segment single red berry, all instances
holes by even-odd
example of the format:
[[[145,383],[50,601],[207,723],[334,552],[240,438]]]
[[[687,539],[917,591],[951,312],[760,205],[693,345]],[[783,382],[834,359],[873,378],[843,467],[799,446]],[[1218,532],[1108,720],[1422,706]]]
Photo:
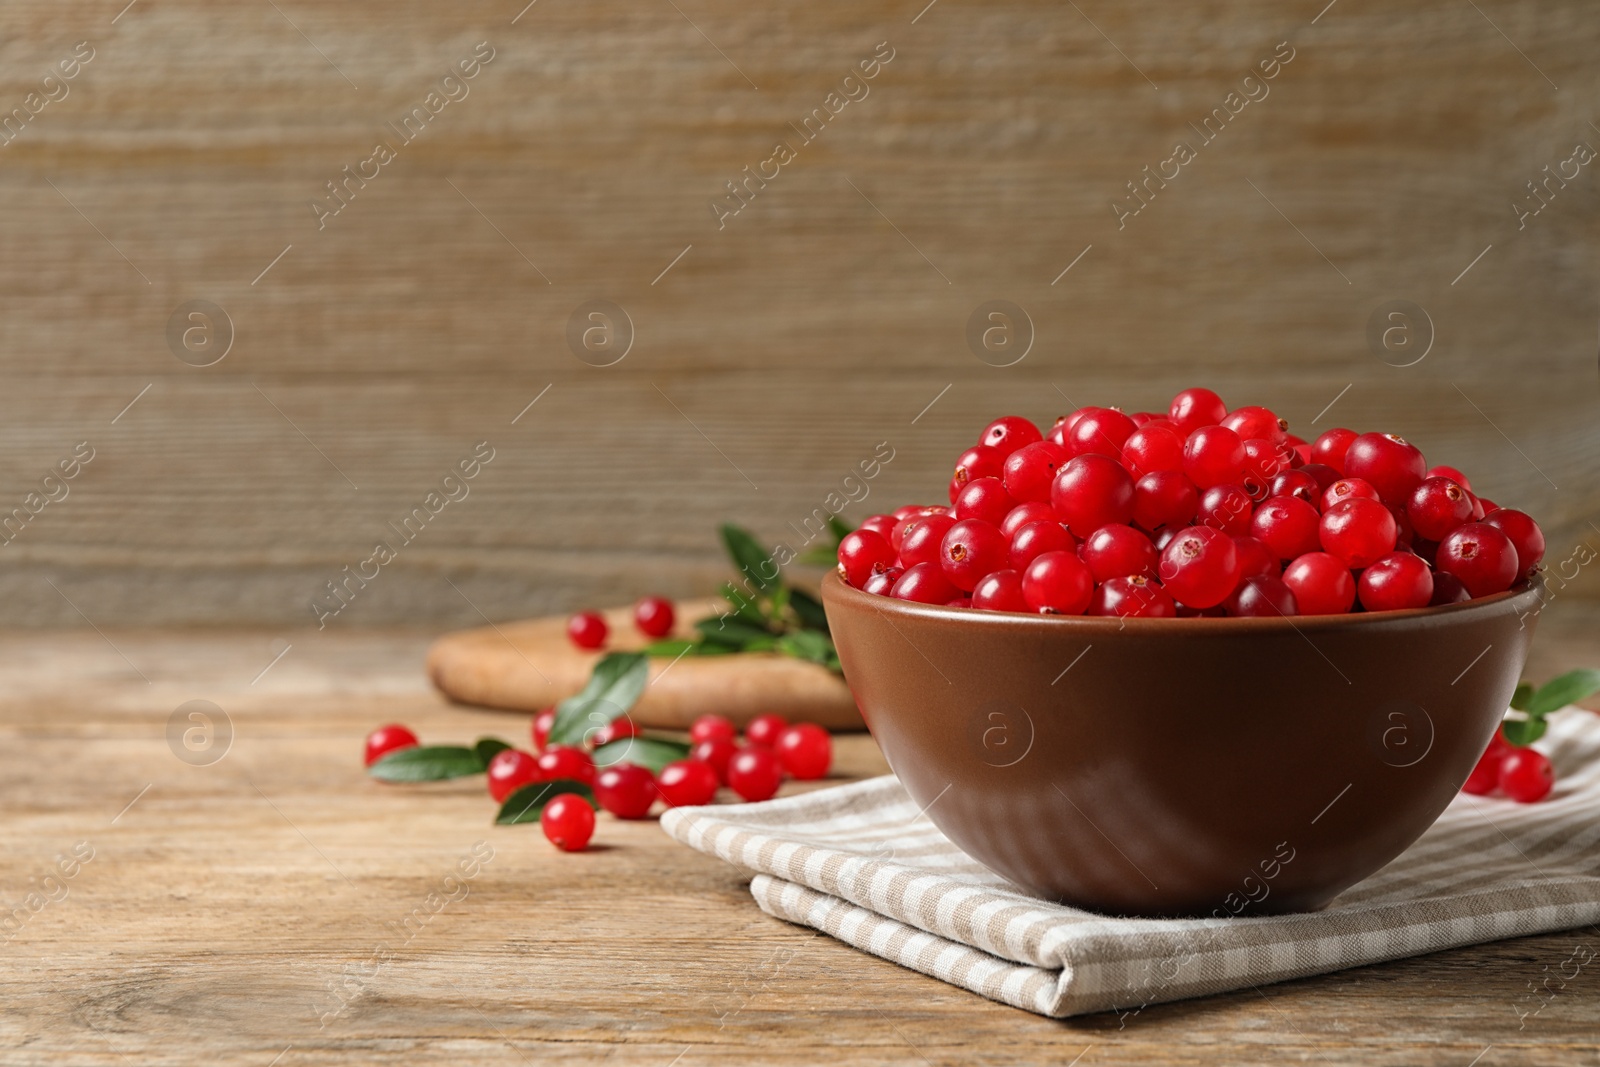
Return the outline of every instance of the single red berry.
[[[1188,607],[1204,609],[1219,605],[1238,584],[1240,573],[1237,545],[1229,535],[1208,526],[1191,526],[1177,532],[1162,552],[1158,572],[1162,584],[1178,603]]]
[[[1289,560],[1320,548],[1319,524],[1320,516],[1314,506],[1297,496],[1273,496],[1260,505],[1252,517],[1250,525],[1250,535],[1262,542],[1281,560]]]
[[[1338,471],[1331,467],[1321,463],[1312,462],[1303,464],[1298,469],[1303,473],[1311,476],[1317,483],[1317,499],[1310,501],[1314,504],[1321,504],[1321,495],[1327,488],[1341,477]]]
[[[1016,416],[1005,416],[989,424],[980,436],[978,443],[997,449],[1004,455],[1008,455],[1019,448],[1042,439],[1042,435],[1036,425],[1029,420]]]
[[[892,567],[884,571],[874,574],[862,587],[865,592],[886,596],[892,595],[893,586],[904,573],[904,569],[899,567]]]
[[[1200,496],[1197,515],[1200,524],[1220,529],[1233,536],[1245,535],[1250,531],[1253,513],[1251,496],[1242,486],[1234,484],[1219,484],[1206,489]]]
[[[553,727],[556,717],[556,708],[552,706],[542,710],[534,716],[531,729],[531,737],[535,752],[542,752],[545,748],[550,731]]]
[[[1019,503],[1032,502],[1048,502],[1056,471],[1070,459],[1066,449],[1048,441],[1038,441],[1014,451],[1004,459],[1002,481],[1006,492],[1011,499]]]
[[[1065,446],[1071,457],[1092,454],[1102,455],[1112,459],[1120,459],[1124,443],[1136,428],[1132,420],[1116,408],[1091,407],[1084,409],[1065,438]]]
[[[907,567],[924,562],[937,564],[940,547],[944,534],[957,521],[949,515],[924,515],[907,520],[901,530],[901,541],[899,550],[899,558],[902,564]]]
[[[763,713],[755,716],[746,724],[744,736],[747,745],[771,748],[775,746],[778,738],[788,725],[787,720],[775,713]]]
[[[875,532],[858,529],[845,535],[840,542],[837,555],[840,572],[853,587],[861,588],[872,574],[887,569],[896,563],[897,555],[884,538]]]
[[[1087,408],[1080,408],[1069,414],[1058,417],[1053,426],[1051,431],[1045,438],[1064,448],[1067,446],[1067,439],[1078,421],[1091,409]]]
[[[996,448],[980,444],[968,449],[957,459],[951,484],[957,491],[971,481],[986,477],[1002,477],[1006,455]],[[954,504],[954,493],[950,499]]]
[[[1517,579],[1519,562],[1516,548],[1502,530],[1487,523],[1468,523],[1457,528],[1441,541],[1436,552],[1436,570],[1456,576],[1474,599],[1508,590]]]
[[[1461,581],[1453,575],[1436,569],[1433,573],[1434,589],[1428,606],[1441,606],[1465,602],[1471,600],[1471,595]]]
[[[888,542],[898,521],[892,515],[876,514],[869,516],[863,520],[858,529],[877,533]]]
[[[1505,740],[1499,728],[1497,728],[1490,742],[1462,787],[1462,791],[1475,795],[1486,795],[1498,788],[1501,765],[1506,755],[1511,751],[1511,747]]]
[[[1059,471],[1052,489],[1051,506],[1075,536],[1084,539],[1101,526],[1111,523],[1125,524],[1132,519],[1134,484],[1130,475],[1116,460],[1096,454],[1075,457]]]
[[[1403,439],[1393,434],[1367,433],[1359,436],[1351,443],[1344,457],[1344,473],[1346,477],[1361,478],[1371,484],[1385,503],[1403,505],[1423,478],[1427,464],[1420,450]]]
[[[1272,478],[1268,494],[1269,498],[1280,497],[1293,497],[1304,501],[1315,509],[1321,506],[1322,487],[1313,475],[1302,469],[1292,469],[1280,472]]]
[[[1220,421],[1220,425],[1232,430],[1243,440],[1263,439],[1275,445],[1286,442],[1288,423],[1267,408],[1258,406],[1246,406],[1231,411]]]
[[[1121,456],[1124,466],[1137,478],[1158,471],[1181,472],[1184,438],[1168,422],[1140,427],[1128,436],[1123,445]]]
[[[1356,592],[1355,581],[1349,569],[1340,558],[1326,552],[1312,552],[1303,555],[1290,562],[1283,573],[1282,580],[1294,594],[1299,614],[1308,615],[1341,614],[1348,612],[1354,603]]]
[[[655,778],[647,768],[626,761],[601,769],[595,779],[593,790],[601,807],[620,819],[640,819],[646,817],[657,796]]]
[[[1358,478],[1341,478],[1324,488],[1320,508],[1325,512],[1348,498],[1357,498],[1380,500],[1377,491],[1370,483]]]
[[[1397,524],[1391,512],[1380,502],[1357,497],[1347,499],[1333,506],[1320,517],[1319,535],[1322,549],[1340,558],[1350,569],[1361,569],[1394,551],[1397,541]]]
[[[1031,611],[1024,597],[1021,573],[1013,568],[991,572],[981,580],[972,593],[972,606],[979,609],[1023,613]]]
[[[662,800],[670,807],[702,805],[710,803],[714,798],[720,783],[719,775],[711,765],[698,759],[690,758],[669,763],[662,769],[656,781],[657,789]]]
[[[1138,429],[1152,422],[1170,423],[1165,414],[1158,414],[1150,412],[1135,412],[1128,415]]]
[[[1193,523],[1198,509],[1198,490],[1180,471],[1158,471],[1144,475],[1135,483],[1133,519],[1141,528],[1152,532],[1162,527],[1181,528]]]
[[[659,638],[664,636],[672,630],[675,620],[675,614],[672,602],[664,597],[656,596],[647,596],[637,601],[634,611],[635,626],[645,635]]]
[[[745,801],[760,801],[769,799],[777,793],[783,774],[781,763],[776,753],[766,747],[747,747],[736,752],[728,763],[727,784]]]
[[[937,562],[923,562],[907,568],[895,582],[890,593],[894,598],[928,604],[944,604],[960,594]]]
[[[1149,537],[1131,526],[1119,524],[1109,524],[1098,529],[1086,539],[1079,554],[1083,562],[1088,566],[1096,581],[1103,582],[1113,578],[1140,575],[1155,578],[1158,554]]]
[[[898,553],[902,550],[904,538],[917,530],[919,521],[927,518],[948,519],[953,522],[955,517],[944,508],[914,508],[910,513],[898,519],[889,537],[890,546]],[[938,535],[942,537],[942,529]]]
[[[489,760],[486,776],[488,792],[496,802],[503,802],[514,790],[541,779],[536,757],[529,753],[514,749],[504,749]]]
[[[1047,502],[1025,502],[1014,507],[1000,524],[1000,531],[1008,538],[1013,538],[1021,527],[1032,522],[1040,521],[1061,522]]]
[[[540,817],[541,829],[548,840],[561,850],[570,852],[581,851],[586,848],[592,836],[596,821],[594,810],[586,799],[571,793],[562,793],[554,797],[545,805]]]
[[[1298,606],[1294,594],[1279,577],[1271,576],[1245,578],[1223,603],[1227,615],[1234,617],[1284,617],[1298,614]]]
[[[1362,571],[1358,583],[1358,594],[1361,605],[1368,611],[1383,611],[1427,607],[1435,590],[1433,572],[1426,562],[1411,553],[1396,552],[1378,559]]]
[[[1008,541],[995,525],[979,520],[969,519],[959,521],[946,532],[941,548],[940,565],[952,585],[968,594],[984,575],[1006,566],[1010,547]]]
[[[1244,479],[1245,452],[1243,440],[1231,430],[1221,426],[1203,426],[1189,435],[1185,442],[1183,464],[1183,472],[1197,488],[1203,490],[1219,484],[1237,484]]]
[[[1176,606],[1170,594],[1153,580],[1142,575],[1134,575],[1114,577],[1103,582],[1095,589],[1087,614],[1097,616],[1156,618],[1176,618]]]
[[[898,523],[912,518],[927,514],[939,512],[941,509],[936,506],[907,504],[894,509],[890,516]]]
[[[1048,614],[1081,615],[1088,606],[1093,593],[1094,579],[1087,565],[1069,550],[1043,553],[1031,563],[1023,574],[1022,589],[1026,603],[1034,612]],[[1087,459],[1096,459],[1104,457],[1081,457]]]
[[[567,633],[573,644],[582,649],[591,650],[600,648],[605,642],[608,632],[608,625],[599,613],[590,611],[571,615],[566,624]]]
[[[1008,552],[1008,568],[1021,572],[1037,557],[1047,551],[1068,551],[1077,548],[1077,540],[1059,521],[1049,520],[1027,524],[1020,528],[1011,539]]]
[[[1234,536],[1233,540],[1237,551],[1240,567],[1240,581],[1261,577],[1279,578],[1283,565],[1274,552],[1258,539],[1252,536]]]
[[[1322,433],[1311,445],[1311,458],[1314,463],[1327,466],[1341,476],[1344,472],[1344,463],[1346,454],[1351,444],[1359,435],[1351,430],[1343,428],[1335,428]]]
[[[1001,480],[994,478],[983,478],[970,483],[958,494],[955,505],[955,519],[980,519],[998,527],[1010,511],[1016,507],[1018,502],[1006,490]]]
[[[690,758],[703,762],[712,768],[719,780],[725,784],[728,763],[738,749],[733,740],[719,737],[714,737],[697,742],[691,746]]]
[[[1454,480],[1440,476],[1432,476],[1424,479],[1410,494],[1405,509],[1413,530],[1423,538],[1437,542],[1458,526],[1472,520],[1473,504],[1470,493]]]
[[[1274,442],[1260,438],[1244,439],[1244,476],[1241,483],[1252,499],[1257,501],[1265,499],[1270,495],[1272,482],[1277,475],[1290,469],[1297,460],[1292,448],[1285,442]]]
[[[389,752],[417,746],[419,742],[417,736],[403,725],[391,724],[380,727],[369,734],[366,739],[365,746],[364,765],[370,766]]]
[[[597,748],[613,742],[640,735],[642,730],[626,714],[606,724],[587,733],[584,740],[592,748]]]
[[[1427,469],[1424,478],[1443,477],[1455,482],[1470,492],[1472,488],[1469,480],[1459,469],[1444,465],[1438,465]]]
[[[832,752],[830,735],[824,728],[809,723],[803,723],[788,727],[779,735],[776,750],[784,770],[791,776],[800,780],[815,780],[825,776],[831,764]]]
[[[1219,424],[1227,414],[1226,405],[1216,393],[1204,388],[1190,388],[1176,394],[1170,404],[1168,417],[1180,434],[1187,437],[1199,428]]]
[[[690,742],[696,743],[708,740],[720,739],[732,742],[737,738],[736,726],[728,718],[714,714],[703,714],[696,718],[689,729]]]
[[[1532,575],[1543,557],[1546,546],[1545,538],[1538,524],[1527,514],[1513,509],[1497,508],[1482,521],[1502,531],[1511,542],[1517,554],[1519,578],[1526,578]]]
[[[1554,772],[1548,758],[1533,748],[1515,748],[1506,754],[1500,765],[1499,786],[1509,798],[1520,803],[1530,803],[1539,801],[1551,791],[1554,783]]]
[[[545,781],[559,779],[569,779],[589,784],[595,780],[596,768],[591,756],[582,749],[571,746],[552,745],[536,758],[537,780]]]

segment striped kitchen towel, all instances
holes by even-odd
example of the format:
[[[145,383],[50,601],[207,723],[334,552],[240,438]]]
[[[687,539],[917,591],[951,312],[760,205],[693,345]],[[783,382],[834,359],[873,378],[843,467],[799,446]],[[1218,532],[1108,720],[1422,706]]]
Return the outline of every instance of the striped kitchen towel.
[[[1600,920],[1600,717],[1571,708],[1555,717],[1540,747],[1552,758],[1559,780],[1553,793],[1537,805],[1461,794],[1413,847],[1321,912],[1261,917],[1173,919],[1114,918],[1035,898],[966,856],[933,826],[892,775],[764,803],[672,809],[661,820],[676,839],[755,874],[750,890],[761,908],[776,917],[816,928],[869,953],[1013,1006],[1055,1018],[1108,1010],[1132,1013],[1149,1004],[1222,992],[1486,941],[1583,926]]]

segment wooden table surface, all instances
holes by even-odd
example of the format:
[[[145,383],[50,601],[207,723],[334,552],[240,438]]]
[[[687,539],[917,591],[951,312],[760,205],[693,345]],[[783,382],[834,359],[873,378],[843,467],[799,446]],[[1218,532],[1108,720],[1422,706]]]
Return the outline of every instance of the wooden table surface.
[[[984,1000],[760,913],[736,870],[670,841],[653,821],[621,824],[604,815],[589,854],[557,855],[533,826],[494,828],[480,781],[400,788],[370,782],[359,769],[360,737],[379,721],[405,720],[431,741],[523,733],[525,717],[447,706],[423,681],[424,634],[357,630],[281,648],[268,632],[86,632],[0,635],[0,789],[8,816],[0,826],[0,891],[7,909],[22,907],[0,956],[0,1062],[276,1065],[370,1062],[382,1057],[471,1064],[606,1063],[688,1067],[706,1063],[1198,1063],[1525,1064],[1594,1063],[1600,1055],[1600,977],[1586,973],[1519,1029],[1518,998],[1580,943],[1597,946],[1593,930],[1514,940],[1115,1016],[1050,1021]],[[177,759],[165,736],[174,708],[200,698],[224,708],[234,736],[222,758],[204,767]],[[1592,619],[1572,616],[1542,631],[1532,677],[1592,656]],[[848,778],[884,770],[869,737],[841,738],[837,771]],[[93,855],[53,881],[57,854]],[[50,898],[31,911],[24,898],[33,889]],[[408,936],[395,928],[415,912]]]

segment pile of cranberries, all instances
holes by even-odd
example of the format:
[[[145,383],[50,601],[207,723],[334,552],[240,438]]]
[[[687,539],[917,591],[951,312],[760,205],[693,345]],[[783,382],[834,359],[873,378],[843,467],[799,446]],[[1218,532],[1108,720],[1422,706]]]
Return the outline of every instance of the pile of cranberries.
[[[675,612],[671,601],[661,596],[646,596],[636,602],[633,616],[635,625],[641,633],[653,638],[662,638],[671,632],[675,623]],[[598,650],[604,646],[609,635],[609,628],[602,615],[594,611],[585,611],[570,616],[566,624],[567,635],[575,646],[586,651]]]
[[[1462,787],[1463,791],[1475,795],[1489,795],[1497,789],[1510,799],[1523,803],[1538,802],[1552,790],[1555,779],[1553,767],[1545,755],[1530,747],[1518,747],[1510,744],[1498,728],[1484,753]]]
[[[839,571],[854,588],[916,602],[1012,612],[1130,617],[1316,615],[1443,606],[1504,591],[1533,574],[1545,551],[1544,534],[1529,516],[1474,495],[1466,475],[1451,467],[1428,466],[1420,450],[1397,435],[1330,429],[1309,443],[1289,433],[1287,422],[1263,406],[1228,407],[1209,389],[1193,388],[1177,393],[1165,415],[1088,406],[1058,419],[1047,434],[1022,416],[997,418],[956,460],[945,506],[909,506],[869,517],[838,546]]]

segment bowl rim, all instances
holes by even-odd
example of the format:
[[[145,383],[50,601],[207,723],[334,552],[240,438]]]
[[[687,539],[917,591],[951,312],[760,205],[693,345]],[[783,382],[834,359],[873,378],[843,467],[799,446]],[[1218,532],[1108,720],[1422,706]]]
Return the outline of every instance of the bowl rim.
[[[1370,627],[1435,618],[1460,620],[1498,612],[1504,605],[1525,599],[1529,604],[1542,599],[1542,572],[1504,592],[1455,604],[1374,612],[1354,612],[1335,615],[1260,617],[1129,618],[1106,616],[1031,614],[925,604],[866,592],[848,585],[836,570],[829,571],[821,581],[822,600],[837,599],[881,614],[986,626],[1057,627],[1064,633],[1097,634],[1123,632],[1180,634],[1193,637],[1202,634],[1253,632],[1298,632]]]

